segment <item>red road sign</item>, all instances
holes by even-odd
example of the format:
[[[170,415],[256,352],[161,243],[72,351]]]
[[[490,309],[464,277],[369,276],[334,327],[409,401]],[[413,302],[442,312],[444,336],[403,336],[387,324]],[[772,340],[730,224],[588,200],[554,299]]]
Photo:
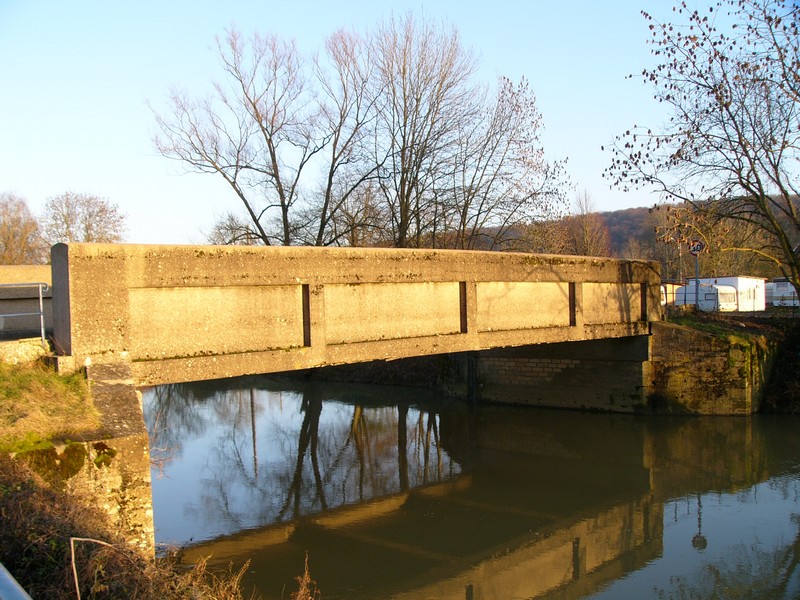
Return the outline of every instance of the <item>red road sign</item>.
[[[706,244],[701,240],[695,239],[690,242],[689,246],[689,250],[692,255],[697,256],[705,250]]]

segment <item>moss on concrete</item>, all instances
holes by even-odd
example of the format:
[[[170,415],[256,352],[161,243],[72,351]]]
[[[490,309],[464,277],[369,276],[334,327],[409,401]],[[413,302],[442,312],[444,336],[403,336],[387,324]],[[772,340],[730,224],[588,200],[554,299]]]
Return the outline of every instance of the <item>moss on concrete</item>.
[[[654,325],[654,353],[656,368],[656,382],[653,398],[662,404],[665,395],[670,406],[685,404],[691,412],[706,414],[747,414],[776,408],[776,392],[786,385],[778,381],[784,379],[787,373],[796,378],[796,351],[792,362],[787,342],[792,335],[798,336],[799,320],[766,312],[760,315],[689,313],[671,317],[669,323]],[[788,355],[791,366],[775,367],[785,362]]]

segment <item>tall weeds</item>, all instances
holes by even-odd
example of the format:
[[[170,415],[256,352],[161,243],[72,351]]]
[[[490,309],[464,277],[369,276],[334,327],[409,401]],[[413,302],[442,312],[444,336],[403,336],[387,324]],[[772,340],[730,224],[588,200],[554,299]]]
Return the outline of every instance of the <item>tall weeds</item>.
[[[290,594],[291,600],[317,600],[321,598],[321,594],[315,581],[311,579],[308,564],[308,556],[306,553],[304,569],[304,573],[301,577],[297,577],[296,580],[298,583],[298,591]]]

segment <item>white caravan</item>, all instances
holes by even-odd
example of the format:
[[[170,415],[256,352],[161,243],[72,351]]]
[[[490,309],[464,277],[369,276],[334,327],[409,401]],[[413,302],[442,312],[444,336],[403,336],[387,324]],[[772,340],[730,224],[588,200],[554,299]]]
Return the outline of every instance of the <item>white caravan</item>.
[[[763,311],[766,310],[766,280],[763,278],[744,276],[736,276],[732,277],[700,278],[701,283],[716,285],[732,286],[736,290],[737,298],[737,310],[743,312]]]
[[[737,292],[734,286],[703,283],[700,283],[700,291],[698,309],[705,312],[732,312],[738,310],[737,297]],[[679,287],[676,291],[675,296],[675,305],[695,305],[695,283],[692,282],[687,285]]]

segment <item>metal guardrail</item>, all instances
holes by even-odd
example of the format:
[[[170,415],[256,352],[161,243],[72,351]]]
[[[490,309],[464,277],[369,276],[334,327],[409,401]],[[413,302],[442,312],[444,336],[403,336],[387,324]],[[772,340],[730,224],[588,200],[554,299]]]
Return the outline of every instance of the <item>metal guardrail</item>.
[[[44,310],[43,295],[49,288],[49,284],[42,282],[31,282],[29,283],[14,283],[0,284],[0,288],[21,288],[25,289],[34,287],[38,288],[38,304],[39,308],[38,312],[2,313],[0,313],[0,318],[11,317],[38,316],[40,323],[40,332],[42,347],[46,349]]]
[[[0,600],[32,600],[31,598],[4,566],[0,562]]]

